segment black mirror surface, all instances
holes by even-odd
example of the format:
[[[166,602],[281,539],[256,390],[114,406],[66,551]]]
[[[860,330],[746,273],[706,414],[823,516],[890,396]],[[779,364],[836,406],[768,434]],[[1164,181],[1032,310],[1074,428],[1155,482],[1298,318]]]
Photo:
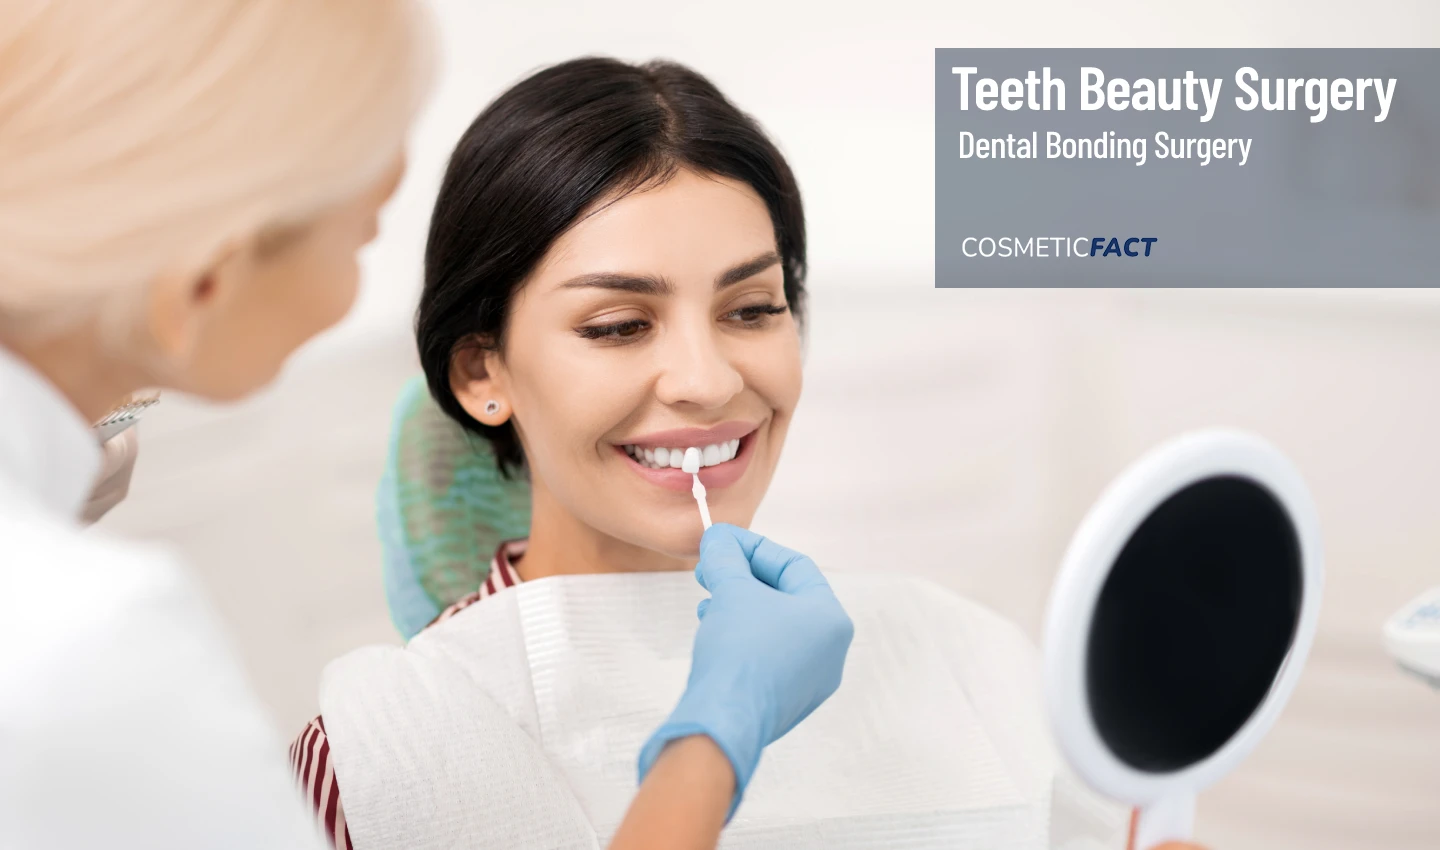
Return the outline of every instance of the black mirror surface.
[[[1137,770],[1157,773],[1179,771],[1216,753],[1259,708],[1276,679],[1295,638],[1299,620],[1303,578],[1298,537],[1288,514],[1268,489],[1247,478],[1227,476],[1200,480],[1171,495],[1144,520],[1123,548],[1101,590],[1086,650],[1086,683],[1091,712],[1101,738],[1116,757]]]

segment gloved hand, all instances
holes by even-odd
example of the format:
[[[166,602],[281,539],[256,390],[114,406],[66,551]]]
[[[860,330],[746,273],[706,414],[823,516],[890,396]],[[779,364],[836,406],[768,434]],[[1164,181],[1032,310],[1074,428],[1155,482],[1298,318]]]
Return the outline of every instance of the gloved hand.
[[[668,742],[700,733],[713,739],[730,761],[736,774],[736,790],[727,819],[734,814],[765,747],[782,737],[838,689],[854,626],[812,560],[749,531],[724,523],[711,526],[702,537],[696,577],[712,596],[699,604],[700,625],[696,634],[688,686],[670,717],[642,748],[638,765],[641,782]]]

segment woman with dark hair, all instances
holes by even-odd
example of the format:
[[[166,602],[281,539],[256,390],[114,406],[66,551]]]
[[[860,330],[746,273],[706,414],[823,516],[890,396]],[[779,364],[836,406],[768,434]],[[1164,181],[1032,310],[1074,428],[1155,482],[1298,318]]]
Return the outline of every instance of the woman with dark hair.
[[[435,626],[497,590],[552,574],[691,570],[700,543],[693,502],[675,499],[681,461],[655,463],[656,452],[699,446],[715,519],[747,526],[772,474],[800,389],[798,316],[803,296],[804,232],[798,189],[787,165],[763,133],[702,77],[676,64],[636,66],[590,58],[547,69],[514,87],[483,112],[464,135],[452,157],[432,218],[416,335],[430,391],[446,414],[484,438],[502,477],[527,477],[532,491],[530,539],[504,543],[484,585],[439,614]],[[291,746],[292,764],[338,847],[354,847],[353,820],[343,798],[324,718],[317,717]],[[738,753],[721,741],[736,773],[736,803],[759,752]],[[705,353],[688,342],[697,331],[723,348]],[[582,450],[602,432],[611,451]],[[663,728],[649,743],[653,749],[670,742]],[[756,537],[734,530],[742,547]]]
[[[770,552],[780,585],[808,582],[809,560],[745,532],[771,481],[801,392],[800,324],[805,296],[805,218],[795,177],[757,124],[700,75],[677,64],[581,59],[541,71],[505,92],[473,122],[454,152],[433,212],[416,336],[430,396],[505,476],[529,481],[530,535],[502,543],[481,586],[445,609],[406,649],[361,650],[327,667],[321,711],[291,750],[307,788],[339,789],[355,846],[591,846],[615,833],[635,779],[623,766],[640,742],[642,778],[671,734],[696,727],[689,692],[649,740],[639,731],[664,718],[665,681],[685,672],[670,662],[690,651],[671,602],[689,597],[665,576],[684,575],[711,546],[736,545],[758,559]],[[875,578],[835,587],[849,611],[864,610],[873,630],[864,657],[846,667],[846,707],[812,719],[782,743],[788,748],[731,832],[745,846],[886,846],[906,833],[907,846],[1043,846],[1056,768],[1044,745],[1040,699],[1032,690],[1033,650],[1018,629],[982,609],[916,581]],[[734,746],[716,737],[735,770],[735,808],[760,758],[754,742]],[[716,525],[702,534],[691,489],[703,483]],[[703,466],[695,477],[680,468],[688,448],[699,448]],[[619,654],[588,663],[553,658],[584,657],[595,643]],[[701,602],[702,629],[716,611]],[[582,636],[590,625],[609,637]],[[518,669],[506,658],[518,644]]]

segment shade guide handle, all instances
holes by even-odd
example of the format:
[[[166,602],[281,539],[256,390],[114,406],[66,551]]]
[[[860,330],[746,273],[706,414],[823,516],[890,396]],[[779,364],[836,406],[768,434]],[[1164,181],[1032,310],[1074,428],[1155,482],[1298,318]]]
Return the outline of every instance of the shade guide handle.
[[[1130,838],[1127,850],[1150,850],[1170,842],[1188,842],[1193,835],[1196,803],[1196,795],[1182,793],[1167,797],[1134,810],[1131,823]]]

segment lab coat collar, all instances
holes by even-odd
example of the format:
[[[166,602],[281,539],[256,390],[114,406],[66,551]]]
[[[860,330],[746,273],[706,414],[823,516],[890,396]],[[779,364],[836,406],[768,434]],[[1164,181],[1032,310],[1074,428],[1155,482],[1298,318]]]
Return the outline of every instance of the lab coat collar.
[[[102,451],[89,425],[71,403],[41,375],[11,352],[0,345],[0,398],[4,404],[0,411],[0,487],[18,489],[21,498],[38,502],[45,510],[73,518],[79,517],[101,467]]]

